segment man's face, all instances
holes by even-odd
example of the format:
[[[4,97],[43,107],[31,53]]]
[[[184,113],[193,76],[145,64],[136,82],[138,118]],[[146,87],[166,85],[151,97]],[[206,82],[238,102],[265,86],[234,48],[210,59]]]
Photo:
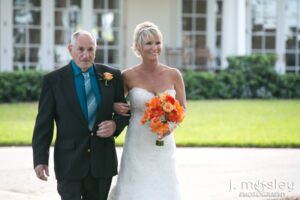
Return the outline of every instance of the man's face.
[[[81,69],[83,71],[87,71],[89,67],[93,64],[95,58],[96,52],[96,46],[95,42],[91,36],[87,34],[82,34],[78,35],[76,40],[76,44],[69,44],[68,48],[71,55],[71,56],[75,62]]]

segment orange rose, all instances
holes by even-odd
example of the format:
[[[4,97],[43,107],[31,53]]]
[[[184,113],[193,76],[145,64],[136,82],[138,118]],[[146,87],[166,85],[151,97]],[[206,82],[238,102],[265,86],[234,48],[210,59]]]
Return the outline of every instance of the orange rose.
[[[160,119],[161,118],[156,118],[158,117],[151,119],[150,124],[150,128],[152,132],[157,133],[161,135],[166,132],[168,131],[168,124],[166,123],[162,123]]]
[[[103,75],[103,79],[109,81],[113,79],[113,74],[109,73],[110,72],[105,72]]]
[[[148,110],[146,111],[145,112],[141,120],[141,123],[144,124],[150,119],[150,114]]]
[[[170,104],[174,105],[176,101],[175,98],[174,98],[170,95],[166,95],[166,101],[172,103]]]
[[[166,102],[163,106],[163,110],[168,113],[173,111],[175,107],[169,102]]]

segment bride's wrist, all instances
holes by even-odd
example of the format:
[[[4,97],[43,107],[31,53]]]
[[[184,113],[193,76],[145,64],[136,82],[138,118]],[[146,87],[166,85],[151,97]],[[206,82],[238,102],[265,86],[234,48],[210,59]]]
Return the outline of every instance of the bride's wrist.
[[[177,126],[178,125],[174,122],[169,122],[168,125],[169,131],[172,132]]]

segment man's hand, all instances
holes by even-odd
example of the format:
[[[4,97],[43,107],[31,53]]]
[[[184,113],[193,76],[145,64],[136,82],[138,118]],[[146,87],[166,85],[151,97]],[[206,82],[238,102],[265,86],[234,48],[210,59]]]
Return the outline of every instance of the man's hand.
[[[119,115],[126,116],[130,116],[130,114],[128,114],[128,113],[130,109],[130,105],[126,103],[119,102],[115,102],[117,103],[114,103],[113,107],[115,112],[119,114]]]
[[[48,165],[40,164],[38,165],[34,168],[34,169],[37,177],[42,180],[45,181],[47,181],[48,178],[46,178],[50,176],[49,175]]]
[[[107,120],[105,121],[104,121],[99,124],[98,123],[98,128],[97,133],[96,131],[98,137],[107,138],[112,136],[116,129],[116,123],[112,120]]]

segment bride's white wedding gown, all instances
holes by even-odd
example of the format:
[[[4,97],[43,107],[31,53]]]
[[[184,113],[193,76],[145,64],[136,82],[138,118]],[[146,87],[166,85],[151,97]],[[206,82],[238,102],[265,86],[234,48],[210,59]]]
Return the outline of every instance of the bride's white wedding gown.
[[[176,171],[175,150],[176,147],[173,135],[172,133],[164,139],[164,146],[156,146],[155,143],[157,136],[150,131],[148,125],[143,125],[139,122],[143,115],[145,108],[145,103],[152,98],[154,94],[142,88],[132,88],[129,92],[128,97],[131,107],[131,114],[130,123],[127,129],[119,173],[116,185],[112,189],[108,199],[111,200],[177,200],[181,199],[180,195],[179,184]],[[175,96],[175,90],[167,90],[163,92]]]

